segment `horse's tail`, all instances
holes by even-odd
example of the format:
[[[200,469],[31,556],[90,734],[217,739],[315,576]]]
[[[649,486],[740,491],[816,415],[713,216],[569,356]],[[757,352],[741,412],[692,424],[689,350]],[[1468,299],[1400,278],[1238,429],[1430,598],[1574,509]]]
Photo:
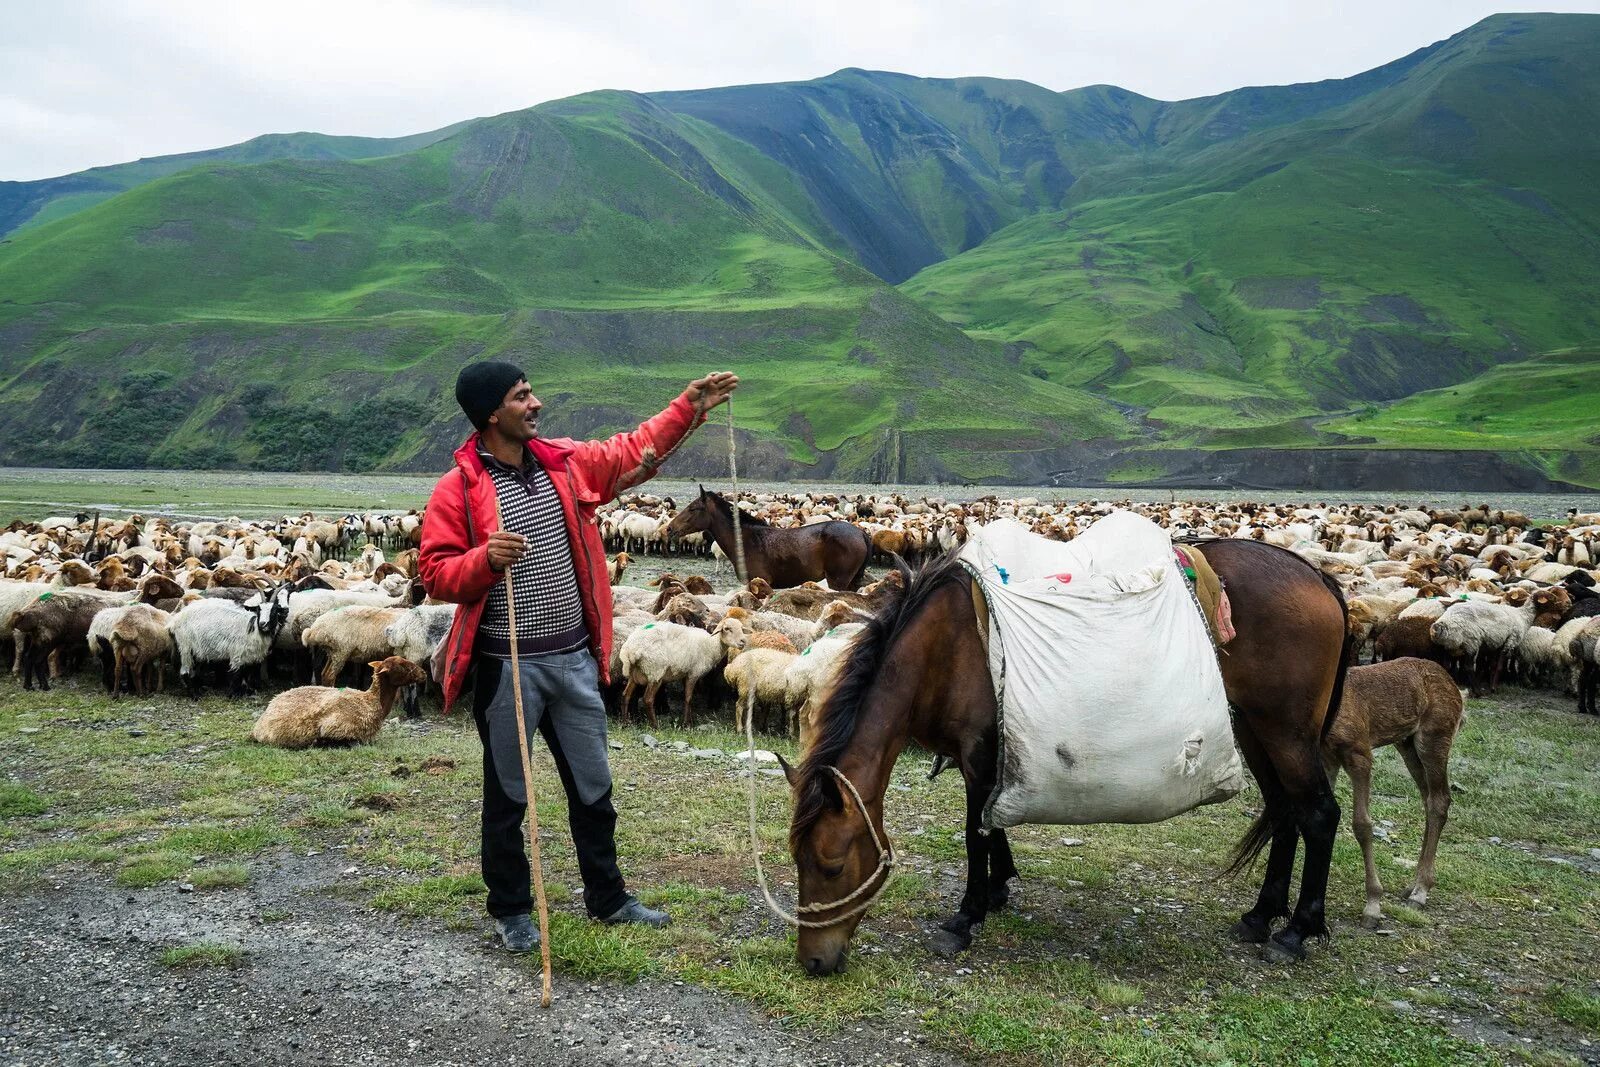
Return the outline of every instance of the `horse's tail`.
[[[1354,638],[1350,632],[1347,603],[1339,586],[1328,574],[1319,572],[1325,585],[1333,595],[1340,607],[1343,624],[1343,636],[1340,661],[1325,717],[1322,726],[1319,741],[1326,740],[1340,708],[1347,675],[1354,659]]]
[[[1262,810],[1255,818],[1235,848],[1225,872],[1228,876],[1237,875],[1247,870],[1271,841],[1280,824],[1293,821],[1292,813],[1284,806],[1264,804]]]
[[[850,583],[847,588],[853,591],[859,589],[865,580],[868,564],[873,554],[873,545],[871,537],[866,531],[856,527],[865,545],[865,551],[860,564]]]

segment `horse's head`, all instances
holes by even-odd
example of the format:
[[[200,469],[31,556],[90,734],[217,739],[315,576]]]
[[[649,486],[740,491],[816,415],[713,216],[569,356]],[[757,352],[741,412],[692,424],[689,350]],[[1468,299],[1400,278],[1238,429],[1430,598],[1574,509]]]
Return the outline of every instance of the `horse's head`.
[[[796,769],[784,764],[795,798],[795,818],[791,829],[790,848],[797,867],[799,914],[802,921],[826,925],[799,927],[796,958],[809,975],[822,976],[843,971],[848,945],[869,903],[890,871],[882,863],[888,843],[882,828],[881,802],[859,797],[828,767]]]
[[[701,486],[700,495],[687,506],[676,514],[666,527],[666,535],[674,538],[697,532],[703,532],[711,528],[712,510],[711,495]]]

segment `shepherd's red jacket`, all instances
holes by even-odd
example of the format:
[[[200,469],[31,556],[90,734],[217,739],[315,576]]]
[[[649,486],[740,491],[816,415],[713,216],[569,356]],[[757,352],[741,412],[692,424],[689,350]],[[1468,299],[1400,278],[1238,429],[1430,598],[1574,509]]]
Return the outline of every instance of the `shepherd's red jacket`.
[[[685,394],[636,429],[599,442],[534,438],[527,446],[551,479],[564,515],[585,620],[603,684],[607,684],[612,635],[612,600],[604,546],[597,525],[596,510],[622,492],[653,477],[659,463],[691,430],[705,421]],[[425,510],[418,566],[424,588],[432,599],[460,604],[446,642],[445,675],[441,680],[447,712],[461,691],[471,663],[474,640],[490,588],[505,578],[491,569],[485,548],[489,534],[498,529],[494,484],[477,454],[479,434],[473,433],[454,453],[455,467],[438,480]]]

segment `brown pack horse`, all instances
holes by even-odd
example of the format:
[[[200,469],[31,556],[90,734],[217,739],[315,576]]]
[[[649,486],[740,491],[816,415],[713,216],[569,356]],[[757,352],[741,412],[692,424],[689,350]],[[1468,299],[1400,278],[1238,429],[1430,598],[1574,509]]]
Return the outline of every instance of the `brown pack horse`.
[[[745,556],[745,582],[758,576],[765,579],[775,588],[786,588],[825,578],[833,590],[856,591],[862,584],[872,547],[868,534],[850,522],[830,521],[797,528],[776,528],[753,516],[744,514],[739,518]],[[708,532],[729,560],[736,560],[732,505],[719,494],[707,492],[701,485],[699,496],[670,522],[666,531],[672,538],[695,532]]]
[[[812,976],[838,971],[859,920],[860,890],[887,878],[883,802],[892,769],[904,745],[912,740],[961,769],[966,789],[967,888],[958,911],[941,926],[934,948],[947,953],[966,948],[989,910],[1005,905],[1016,869],[1004,831],[980,832],[982,810],[996,783],[998,735],[995,697],[971,593],[971,576],[952,556],[944,556],[913,574],[904,593],[876,615],[846,654],[836,685],[818,712],[815,737],[799,769],[786,767],[795,805],[790,835],[802,912],[811,920],[798,931],[798,959]],[[1345,606],[1337,587],[1297,555],[1253,539],[1205,541],[1203,554],[1227,586],[1237,633],[1221,661],[1238,747],[1262,791],[1264,808],[1236,849],[1231,870],[1240,871],[1271,843],[1260,897],[1233,928],[1236,936],[1282,958],[1303,958],[1306,938],[1326,935],[1324,900],[1339,809],[1323,766],[1319,743],[1338,705],[1348,663]],[[1289,884],[1299,837],[1306,845],[1298,904],[1286,925],[1274,934],[1272,921],[1288,913]],[[862,799],[846,795],[841,774]]]

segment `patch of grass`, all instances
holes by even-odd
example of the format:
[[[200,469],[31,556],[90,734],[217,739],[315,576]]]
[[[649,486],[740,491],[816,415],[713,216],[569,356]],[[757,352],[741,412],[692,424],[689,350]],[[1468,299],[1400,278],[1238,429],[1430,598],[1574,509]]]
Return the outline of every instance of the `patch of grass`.
[[[228,864],[199,867],[190,872],[186,880],[198,890],[218,888],[235,888],[245,886],[249,881],[249,872],[247,867],[241,864]]]
[[[246,959],[246,952],[236,947],[203,942],[171,948],[162,952],[158,958],[161,965],[173,969],[195,969],[213,967],[235,968],[242,965]]]
[[[0,817],[24,817],[42,814],[50,807],[43,797],[26,786],[16,783],[0,783]]]
[[[281,827],[264,822],[245,826],[229,826],[214,824],[202,824],[173,831],[165,836],[161,843],[164,848],[186,851],[194,855],[229,855],[253,853],[272,845],[282,843],[290,839],[290,835]]]
[[[607,978],[630,982],[662,972],[661,953],[671,945],[671,934],[634,925],[608,926],[565,914],[551,914],[550,919],[552,961],[559,960],[563,969],[583,978]]]
[[[301,820],[302,825],[318,828],[335,828],[362,821],[364,817],[362,812],[353,809],[340,801],[330,800],[316,803],[309,808]]]
[[[1600,995],[1577,991],[1562,985],[1555,985],[1546,991],[1545,1000],[1552,1013],[1557,1017],[1592,1034],[1600,1034]]]
[[[445,916],[458,912],[465,906],[486,894],[486,888],[480,875],[449,874],[422,879],[416,882],[401,882],[379,892],[372,899],[373,906],[383,909],[412,915]]]
[[[266,923],[273,923],[285,921],[294,918],[294,913],[288,909],[276,908],[262,910],[259,917],[261,922]]]
[[[171,850],[138,853],[125,859],[116,875],[116,884],[133,888],[145,888],[176,879],[190,869],[193,854]]]
[[[1131,1007],[1143,1002],[1144,994],[1138,987],[1120,982],[1107,980],[1096,983],[1093,994],[1095,1001],[1107,1009],[1121,1009]]]

